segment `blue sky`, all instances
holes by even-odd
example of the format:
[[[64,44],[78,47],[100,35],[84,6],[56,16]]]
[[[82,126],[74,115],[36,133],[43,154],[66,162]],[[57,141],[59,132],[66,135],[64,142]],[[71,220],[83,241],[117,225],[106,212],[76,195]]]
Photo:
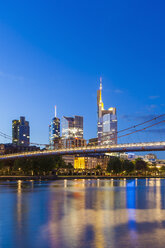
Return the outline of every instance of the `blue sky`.
[[[103,82],[103,99],[105,108],[113,107],[117,108],[119,130],[165,112],[164,94],[165,90],[165,34],[164,30],[165,24],[165,1],[129,0],[75,1],[68,1],[64,0],[58,1],[33,1],[29,0],[19,1],[0,1],[0,121],[0,130],[11,135],[11,125],[12,119],[17,119],[22,114],[29,120],[31,128],[31,142],[48,143],[48,125],[54,113],[54,105],[57,105],[58,116],[84,115],[84,138],[96,137],[97,124],[96,93],[99,86],[99,77],[102,76]],[[155,140],[164,137],[165,129],[162,125],[158,133],[155,129],[138,138],[142,141],[144,137]],[[6,142],[1,137],[0,142]]]

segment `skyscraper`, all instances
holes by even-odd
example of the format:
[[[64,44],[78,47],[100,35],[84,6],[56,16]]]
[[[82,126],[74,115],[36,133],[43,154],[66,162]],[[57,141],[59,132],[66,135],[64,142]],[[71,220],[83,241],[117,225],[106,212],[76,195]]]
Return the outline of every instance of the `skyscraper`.
[[[53,119],[52,117],[51,124],[49,126],[49,142],[52,149],[55,148],[55,144],[59,142],[56,141],[59,141],[60,135],[60,119],[56,117],[56,106],[55,107],[55,116]]]
[[[62,142],[64,147],[76,147],[83,146],[86,144],[83,138],[83,117],[81,116],[67,117],[63,116],[62,121]]]
[[[101,144],[101,141],[103,133],[103,124],[102,113],[104,109],[104,105],[102,101],[102,78],[100,78],[100,88],[101,89],[97,90],[97,109],[98,117],[97,128],[98,144]]]
[[[78,138],[83,139],[83,117],[81,116],[67,117],[63,116],[62,119],[62,137],[63,139]]]
[[[30,138],[30,131],[29,122],[27,121],[25,121],[25,117],[20,117],[20,120],[13,120],[12,123],[12,143],[16,145],[23,146],[29,146]]]
[[[102,80],[100,77],[100,88],[97,92],[97,109],[98,117],[97,128],[98,144],[117,144],[117,121],[116,108],[114,108],[112,107],[107,110],[104,109],[104,105],[102,99]]]

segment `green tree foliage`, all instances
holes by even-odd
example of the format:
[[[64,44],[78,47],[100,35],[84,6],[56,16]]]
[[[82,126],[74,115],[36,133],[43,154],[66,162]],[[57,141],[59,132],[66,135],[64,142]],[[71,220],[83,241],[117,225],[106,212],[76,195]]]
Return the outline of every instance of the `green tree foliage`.
[[[156,175],[159,174],[159,170],[156,166],[152,166],[151,168],[150,166],[150,171]]]
[[[137,158],[135,161],[135,169],[138,171],[146,171],[147,169],[147,163],[143,160],[141,158]]]
[[[9,173],[12,169],[13,164],[13,160],[8,160],[10,159],[6,160],[0,160],[0,170],[4,172],[7,171]]]
[[[1,170],[5,168],[6,167],[10,168],[10,171],[22,171],[24,175],[40,175],[46,174],[54,169],[62,168],[66,168],[66,165],[64,161],[61,156],[41,156],[36,157],[32,157],[34,158],[26,157],[18,158],[14,160],[12,160],[0,161],[0,168]]]
[[[161,166],[160,170],[165,172],[165,166]]]
[[[160,171],[162,174],[165,174],[165,166],[161,166]]]
[[[0,160],[0,170],[2,170],[5,166],[5,161],[4,160]]]
[[[107,170],[108,172],[112,172],[116,174],[121,173],[122,171],[122,164],[121,160],[117,157],[111,157],[109,161],[107,166]]]
[[[122,167],[123,171],[126,171],[128,173],[133,172],[135,170],[135,166],[132,161],[127,160],[123,160],[122,163]]]

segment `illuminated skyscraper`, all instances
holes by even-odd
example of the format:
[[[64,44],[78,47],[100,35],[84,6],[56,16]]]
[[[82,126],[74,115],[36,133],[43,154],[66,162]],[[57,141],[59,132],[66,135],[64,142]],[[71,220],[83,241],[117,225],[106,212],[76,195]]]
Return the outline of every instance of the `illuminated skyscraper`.
[[[53,118],[52,119],[51,124],[49,126],[49,142],[52,149],[54,148],[55,144],[56,144],[58,139],[60,138],[60,119],[56,117],[56,106],[55,107],[55,117]]]
[[[83,117],[81,116],[67,117],[63,116],[62,119],[62,137],[63,139],[78,138],[83,139]]]
[[[25,117],[20,117],[20,120],[13,120],[12,123],[12,143],[19,146],[29,146],[30,138],[30,131],[29,122],[27,121],[25,121]]]
[[[98,117],[97,128],[98,144],[117,144],[117,121],[116,108],[114,108],[112,107],[107,110],[104,109],[104,105],[102,101],[102,80],[100,77],[100,88],[97,92],[97,107]]]
[[[84,146],[85,142],[83,138],[83,117],[81,116],[67,117],[63,116],[62,119],[62,142],[64,147],[72,147],[76,146],[76,147],[80,146]]]
[[[102,78],[100,78],[100,88],[101,89],[97,90],[97,107],[98,119],[97,128],[98,144],[101,144],[101,140],[103,133],[103,125],[102,112],[104,109],[104,105],[102,101]]]

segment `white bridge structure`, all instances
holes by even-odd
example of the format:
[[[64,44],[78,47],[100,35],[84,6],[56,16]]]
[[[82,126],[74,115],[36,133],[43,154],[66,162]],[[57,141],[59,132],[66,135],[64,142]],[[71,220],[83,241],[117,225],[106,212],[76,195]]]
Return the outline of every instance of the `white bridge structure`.
[[[67,148],[52,150],[37,151],[27,152],[16,153],[3,155],[0,156],[0,160],[14,159],[21,158],[31,157],[44,156],[55,155],[53,156],[60,155],[76,155],[85,156],[93,154],[98,154],[113,153],[120,152],[118,153],[128,152],[132,152],[153,151],[165,151],[165,141],[161,141],[163,142],[153,142],[133,143],[122,144],[112,145],[90,146],[81,147],[75,148]]]

